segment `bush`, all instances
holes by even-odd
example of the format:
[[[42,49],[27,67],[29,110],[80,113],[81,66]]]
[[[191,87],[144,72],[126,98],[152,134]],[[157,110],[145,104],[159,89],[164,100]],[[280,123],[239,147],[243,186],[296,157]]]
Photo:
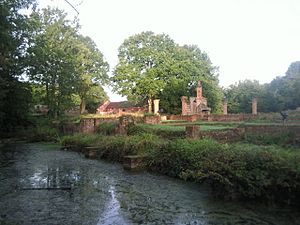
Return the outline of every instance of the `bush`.
[[[128,134],[131,135],[151,134],[162,137],[163,138],[171,139],[185,137],[185,132],[184,127],[180,126],[157,125],[145,124],[137,124],[135,125],[129,126],[128,130]]]
[[[160,146],[164,141],[158,137],[154,135],[150,134],[146,134],[131,136],[108,136],[85,134],[78,134],[70,136],[65,136],[62,141],[62,146],[73,146],[76,150],[81,149],[88,146],[98,146],[98,158],[104,158],[108,159],[112,161],[116,161],[120,162],[123,160],[123,156],[128,155],[133,155],[137,154],[142,155],[146,155],[150,152],[160,148]]]
[[[64,146],[75,146],[79,149],[81,149],[84,147],[88,146],[92,146],[101,136],[94,134],[85,134],[77,133],[77,134],[65,136],[62,138],[61,143]]]
[[[116,132],[116,130],[118,123],[117,121],[113,121],[111,122],[105,122],[100,124],[96,129],[96,133],[104,135],[114,135]]]
[[[195,139],[179,139],[169,140],[163,139],[153,134],[147,134],[143,133],[139,135],[125,136],[77,135],[65,137],[62,142],[64,145],[89,146],[98,146],[98,158],[104,158],[113,161],[122,162],[124,156],[137,154],[142,155],[147,155],[147,165],[150,170],[171,176],[201,183],[206,182],[210,184],[216,195],[231,198],[237,197],[240,198],[268,200],[296,204],[300,202],[300,154],[299,149],[284,149],[277,146],[259,146],[251,144],[222,144],[210,139],[193,140]]]
[[[191,140],[183,139],[170,142],[159,151],[153,152],[150,158],[149,165],[150,169],[170,176],[177,177],[187,180],[199,182],[208,182],[212,187],[215,193],[219,196],[260,199],[282,202],[291,202],[295,203],[299,202],[300,194],[300,168],[299,163],[300,155],[298,151],[292,150],[288,151],[271,146],[267,147],[262,147],[253,145],[237,144],[231,145],[225,144],[220,144],[212,140]]]
[[[279,145],[283,146],[293,144],[293,140],[295,139],[295,135],[291,133],[281,133],[279,134],[247,134],[245,138],[245,142],[250,143],[257,145]]]

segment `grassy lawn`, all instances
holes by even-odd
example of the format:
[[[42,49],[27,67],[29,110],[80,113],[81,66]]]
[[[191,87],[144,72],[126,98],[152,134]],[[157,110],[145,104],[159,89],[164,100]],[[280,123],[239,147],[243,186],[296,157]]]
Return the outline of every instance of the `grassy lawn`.
[[[213,130],[220,130],[234,128],[238,126],[236,125],[231,125],[225,124],[227,125],[219,124],[205,124],[189,123],[185,123],[183,124],[178,124],[174,125],[170,124],[141,124],[137,125],[140,126],[145,129],[159,130],[172,131],[185,131],[185,126],[188,125],[200,125],[200,129],[204,131]]]

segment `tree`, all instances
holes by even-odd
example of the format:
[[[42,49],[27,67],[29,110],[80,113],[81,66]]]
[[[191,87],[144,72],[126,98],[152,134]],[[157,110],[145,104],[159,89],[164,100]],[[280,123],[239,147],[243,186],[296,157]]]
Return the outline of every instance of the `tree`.
[[[107,73],[109,69],[109,64],[105,61],[103,56],[96,46],[96,44],[89,37],[85,37],[79,34],[74,47],[75,47],[77,51],[74,64],[75,66],[75,73],[79,74],[77,83],[75,89],[80,98],[80,112],[81,114],[85,112],[86,104],[89,103],[89,108],[90,110],[95,107],[90,105],[94,105],[96,101],[101,102],[105,97],[107,100],[107,96],[100,84],[104,85],[108,83],[109,78]],[[94,98],[99,96],[98,100]]]
[[[173,55],[172,60],[169,60],[169,68],[164,67],[169,71],[165,73],[167,76],[163,78],[166,83],[166,88],[160,93],[161,105],[168,113],[178,114],[181,110],[181,103],[180,96],[195,96],[195,92],[198,81],[202,81],[203,91],[205,97],[207,97],[209,106],[211,107],[213,112],[218,112],[221,108],[221,101],[223,97],[223,93],[221,89],[218,85],[218,79],[217,68],[213,66],[207,54],[203,52],[195,45],[186,45],[182,46],[177,46]]]
[[[66,20],[66,14],[61,10],[48,8],[43,10],[42,13],[38,12],[34,12],[31,16],[32,34],[30,41],[30,47],[27,49],[29,54],[28,61],[30,65],[28,72],[31,81],[41,84],[46,88],[46,102],[49,108],[49,112],[54,116],[56,116],[65,110],[69,105],[71,99],[71,95],[74,91],[73,85],[76,79],[72,63],[72,59],[74,56],[72,54],[74,39],[78,27],[77,23]]]
[[[127,96],[129,100],[142,101],[148,100],[150,106],[154,98],[160,98],[162,107],[168,112],[176,112],[181,108],[180,97],[183,95],[189,95],[196,86],[197,80],[202,80],[204,84],[205,89],[213,91],[209,95],[209,100],[214,104],[214,109],[218,108],[222,93],[220,88],[218,88],[218,80],[215,71],[217,70],[212,65],[207,54],[202,52],[197,46],[180,46],[173,41],[168,35],[162,34],[156,35],[152,32],[143,32],[143,33],[132,36],[125,40],[119,49],[119,62],[114,71],[114,74],[112,78],[114,90],[120,94]]]
[[[33,0],[0,0],[0,76],[0,130],[5,132],[13,130],[17,126],[23,125],[28,122],[27,117],[29,110],[29,104],[31,100],[30,91],[27,84],[19,81],[19,78],[24,71],[24,53],[26,49],[27,32],[28,26],[26,16],[21,14],[19,10],[25,8],[32,6],[34,2]]]
[[[107,73],[108,69],[108,64],[104,61],[102,53],[97,49],[95,44],[90,38],[82,36],[78,32],[78,21],[70,21],[66,19],[66,15],[62,10],[46,8],[41,12],[34,12],[31,16],[31,22],[33,29],[30,46],[28,50],[30,66],[28,71],[32,82],[40,83],[46,88],[46,102],[52,115],[56,116],[73,106],[72,97],[76,94],[81,98],[80,111],[84,113],[87,98],[91,88],[93,88],[95,82],[107,83],[108,77]]]
[[[225,95],[228,102],[228,111],[232,113],[250,113],[251,111],[251,103],[253,98],[259,98],[258,103],[261,104],[261,98],[260,98],[263,88],[259,83],[258,81],[244,80],[245,81],[240,81],[236,84],[234,85],[230,85],[228,89],[225,90]]]
[[[300,61],[296,62],[292,62],[287,71],[285,76],[277,77],[270,82],[270,83],[265,85],[265,92],[263,96],[265,100],[264,108],[262,109],[268,112],[276,112],[289,109],[294,109],[300,106],[300,100],[298,96],[300,96]]]
[[[100,102],[103,102],[108,99],[108,97],[102,86],[95,83],[94,83],[90,89],[86,96],[86,105],[87,111],[91,113],[95,113],[96,110],[99,105]]]
[[[229,86],[229,88],[225,90],[225,94],[228,101],[229,111],[233,113],[244,112],[251,113],[251,99],[255,97],[258,99],[258,108],[260,112],[277,112],[289,109],[294,109],[300,106],[300,61],[291,63],[287,71],[285,76],[277,77],[267,84],[261,85],[256,81],[244,80],[246,81],[241,81],[237,84]]]
[[[142,101],[149,100],[149,109],[151,110],[152,101],[166,85],[163,80],[159,79],[161,66],[165,63],[165,59],[171,52],[175,45],[174,41],[170,39],[170,37],[164,34],[160,35],[156,35],[152,32],[145,32],[129,37],[119,48],[119,62],[114,71],[114,75],[112,79],[113,83],[113,89],[120,94],[127,96],[129,100],[138,101]]]

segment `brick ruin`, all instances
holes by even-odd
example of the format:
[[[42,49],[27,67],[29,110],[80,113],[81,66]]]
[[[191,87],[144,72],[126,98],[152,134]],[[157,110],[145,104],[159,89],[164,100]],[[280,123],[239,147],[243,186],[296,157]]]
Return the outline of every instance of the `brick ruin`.
[[[206,98],[202,96],[202,86],[201,81],[198,81],[198,84],[196,90],[197,96],[195,97],[189,97],[183,96],[181,97],[182,107],[182,115],[193,115],[197,114],[208,115],[212,109],[207,106],[207,100]]]

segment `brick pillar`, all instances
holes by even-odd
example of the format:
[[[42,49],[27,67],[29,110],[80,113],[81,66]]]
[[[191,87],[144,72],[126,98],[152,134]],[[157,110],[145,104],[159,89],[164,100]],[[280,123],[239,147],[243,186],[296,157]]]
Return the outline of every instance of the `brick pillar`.
[[[258,99],[254,98],[252,100],[252,113],[253,115],[257,115],[257,100]]]
[[[223,103],[223,114],[226,115],[228,114],[228,103],[226,99]]]
[[[187,115],[187,97],[186,96],[182,96],[181,98],[182,108],[182,115]]]
[[[161,100],[157,99],[156,99],[153,101],[154,105],[154,114],[159,114],[159,101]]]
[[[200,98],[198,99],[202,99],[203,95],[202,97],[202,86],[201,81],[198,81],[198,84],[196,89],[197,99]]]
[[[186,126],[186,137],[191,138],[198,138],[200,129],[200,126],[192,125],[188,125],[190,126]]]

